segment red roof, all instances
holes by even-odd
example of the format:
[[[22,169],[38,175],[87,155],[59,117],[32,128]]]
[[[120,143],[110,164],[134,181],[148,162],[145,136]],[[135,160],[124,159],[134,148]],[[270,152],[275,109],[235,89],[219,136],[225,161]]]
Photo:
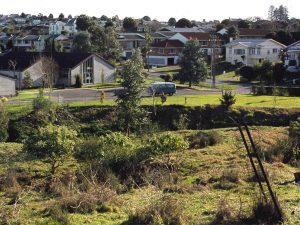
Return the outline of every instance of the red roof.
[[[210,33],[198,32],[182,32],[179,34],[181,34],[187,38],[189,39],[202,40],[209,40],[210,38]]]
[[[239,35],[242,36],[265,36],[271,32],[270,30],[262,29],[253,29],[243,28],[239,28]]]
[[[180,47],[184,47],[184,43],[180,42],[182,41],[176,40],[166,40],[156,43],[153,44],[152,47],[169,48]]]

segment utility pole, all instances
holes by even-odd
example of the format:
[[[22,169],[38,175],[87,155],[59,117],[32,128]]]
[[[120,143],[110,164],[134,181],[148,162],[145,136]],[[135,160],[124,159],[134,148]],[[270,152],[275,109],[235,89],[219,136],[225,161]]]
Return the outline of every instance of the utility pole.
[[[211,44],[211,70],[212,86],[214,88],[216,87],[216,83],[214,70],[215,56],[215,43],[217,38],[216,34],[212,33],[209,40]]]

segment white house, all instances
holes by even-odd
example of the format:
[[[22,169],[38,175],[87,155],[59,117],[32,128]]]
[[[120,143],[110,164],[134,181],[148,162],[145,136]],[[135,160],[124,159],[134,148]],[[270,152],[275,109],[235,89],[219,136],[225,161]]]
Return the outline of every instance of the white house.
[[[0,74],[0,96],[14,96],[16,93],[16,79],[12,77],[2,74]]]
[[[71,36],[73,36],[77,31],[76,18],[72,19],[70,19],[65,23],[61,21],[57,21],[49,24],[49,34],[52,35],[60,35],[64,31],[70,35]]]
[[[226,61],[234,65],[240,63],[245,65],[252,66],[263,61],[264,60],[268,60],[272,62],[280,61],[280,53],[286,46],[272,39],[237,39],[225,45],[226,49]]]
[[[286,65],[289,65],[290,61],[295,61],[295,65],[293,65],[299,68],[300,66],[300,41],[298,41],[294,43],[286,47],[288,48],[286,48],[287,54],[287,58]]]
[[[51,58],[58,64],[58,70],[54,76],[54,85],[61,86],[71,86],[75,84],[76,78],[77,75],[81,76],[84,84],[95,84],[114,81],[116,68],[99,56],[91,53],[66,53],[58,52],[48,53],[26,52],[9,52],[0,56],[0,73],[7,77],[16,78],[17,80],[17,87],[22,86],[22,81],[26,74],[29,74],[33,80],[33,87],[41,87],[43,84],[43,75],[44,71],[41,59],[41,56]],[[15,62],[15,68],[11,65],[10,61]]]

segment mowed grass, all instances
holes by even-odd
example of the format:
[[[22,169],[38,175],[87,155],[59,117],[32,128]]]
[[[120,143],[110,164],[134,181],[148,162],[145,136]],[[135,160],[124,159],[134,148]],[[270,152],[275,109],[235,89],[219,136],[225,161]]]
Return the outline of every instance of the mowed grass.
[[[240,76],[235,74],[235,72],[233,71],[231,72],[229,72],[224,74],[218,75],[216,76],[217,80],[225,81],[229,81],[238,82],[240,81]]]
[[[233,128],[226,128],[222,129],[214,129],[213,132],[219,134],[222,138],[223,142],[214,146],[198,149],[193,149],[178,153],[173,154],[172,157],[180,157],[182,160],[179,170],[179,177],[178,184],[182,187],[190,187],[189,191],[178,193],[164,193],[161,189],[148,185],[135,188],[125,193],[117,195],[111,203],[117,210],[106,212],[95,212],[85,214],[75,213],[66,214],[71,224],[91,224],[116,225],[121,224],[126,221],[130,213],[135,211],[157,201],[162,196],[170,195],[175,198],[183,208],[184,214],[187,219],[189,225],[197,224],[210,224],[214,219],[221,200],[225,199],[234,214],[240,213],[247,215],[251,215],[251,207],[260,195],[258,186],[256,182],[248,182],[247,178],[252,177],[253,173],[240,138],[237,129]],[[300,218],[300,188],[294,184],[282,185],[280,184],[293,179],[293,173],[299,169],[278,162],[272,163],[263,163],[268,172],[273,190],[275,191],[286,217],[285,224],[290,225],[299,224]],[[53,200],[40,192],[32,190],[17,206],[20,213],[18,215],[23,224],[60,224],[52,218],[47,215],[47,209]],[[15,167],[38,178],[47,168],[40,162],[36,161],[22,161],[22,144],[7,143],[5,144],[0,144],[0,174],[5,173],[5,169]],[[251,127],[251,132],[255,139],[256,143],[263,146],[275,142],[277,138],[281,138],[287,134],[287,128],[281,127]],[[222,175],[228,173],[236,173],[239,180],[227,188],[220,188],[216,185]],[[13,205],[7,205],[3,204],[11,199],[3,191],[0,195],[0,203],[6,208],[13,208]],[[76,163],[72,160],[64,163],[68,164],[59,170],[69,170],[71,167],[76,168]],[[207,185],[195,187],[195,183],[198,178],[208,181]],[[196,131],[183,130],[175,132],[185,136],[195,133]]]

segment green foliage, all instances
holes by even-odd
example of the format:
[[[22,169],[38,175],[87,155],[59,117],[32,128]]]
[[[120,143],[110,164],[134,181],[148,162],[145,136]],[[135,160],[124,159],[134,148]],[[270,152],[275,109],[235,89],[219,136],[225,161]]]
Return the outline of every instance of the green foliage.
[[[22,81],[23,85],[24,88],[27,89],[32,87],[33,85],[33,79],[32,79],[30,74],[27,70],[24,75],[25,75]]]
[[[50,110],[52,106],[52,104],[50,100],[44,96],[44,94],[43,89],[39,89],[39,93],[35,99],[34,98],[32,105],[33,103],[33,110],[36,112],[41,111],[45,111],[45,112]]]
[[[176,19],[172,17],[168,20],[168,25],[171,26],[175,26],[176,24]]]
[[[129,30],[133,31],[136,27],[137,26],[135,20],[133,18],[129,17],[125,17],[123,21],[123,28],[128,31],[131,31]]]
[[[236,38],[239,34],[239,30],[234,26],[232,26],[228,28],[228,37]]]
[[[140,50],[138,48],[133,54],[131,59],[127,61],[124,67],[124,71],[122,84],[121,84],[124,88],[124,92],[119,95],[117,100],[118,120],[118,124],[121,129],[126,131],[128,135],[132,129],[136,129],[146,123],[145,118],[147,118],[146,113],[141,109],[140,105],[141,97],[141,93],[143,89],[143,85],[145,81],[145,78],[143,73],[143,69],[144,65]]]
[[[254,71],[258,78],[259,78],[260,82],[264,81],[265,82],[270,83],[273,79],[273,67],[271,62],[267,60],[262,61],[264,62],[255,65],[254,67]]]
[[[64,126],[47,125],[49,126],[39,128],[35,133],[31,135],[29,139],[25,140],[24,149],[30,156],[39,158],[50,164],[51,168],[50,172],[53,175],[58,167],[63,164],[66,159],[73,153],[75,147],[76,141],[77,132]]]
[[[89,30],[92,26],[95,26],[95,21],[90,17],[86,15],[81,15],[77,17],[76,21],[77,29],[81,31],[85,31]]]
[[[160,75],[161,80],[162,79],[166,82],[171,82],[173,79],[173,75],[169,73],[165,74]]]
[[[283,82],[284,74],[285,76],[285,71],[284,64],[282,63],[276,63],[273,67],[273,79],[274,79],[276,83],[281,83]]]
[[[190,28],[192,27],[192,23],[187,19],[186,18],[182,18],[176,22],[175,27],[178,28]]]
[[[91,40],[90,33],[85,31],[83,31],[75,34],[73,41],[73,43],[71,51],[74,52],[79,52],[83,53],[86,52],[90,52],[91,50],[92,45],[91,44]]]
[[[245,66],[241,67],[242,68],[236,70],[236,74],[238,74],[245,78],[249,81],[250,81],[254,80],[257,76],[257,75],[254,70],[253,67],[248,66]]]
[[[181,58],[179,63],[181,67],[180,78],[181,81],[184,82],[188,81],[189,83],[190,88],[192,84],[193,83],[199,83],[200,81],[204,81],[208,74],[207,71],[208,71],[208,67],[200,45],[198,41],[194,40],[189,40],[186,44],[184,49],[183,50]]]
[[[204,132],[200,131],[192,135],[188,138],[189,142],[189,147],[192,148],[204,148],[208,146],[213,146],[222,142],[222,139],[218,132]]]
[[[4,102],[3,104],[0,100],[0,142],[4,142],[8,137],[8,131],[7,133],[8,127],[9,117],[5,110]]]
[[[220,100],[221,104],[222,105],[226,107],[226,109],[228,109],[233,105],[235,104],[236,100],[234,93],[233,95],[231,91],[226,91],[222,93],[222,96]]]
[[[75,77],[75,87],[78,88],[82,88],[83,84],[82,80],[82,76],[79,74],[78,73]]]
[[[183,137],[180,135],[168,132],[162,134],[156,135],[148,141],[147,155],[148,154],[153,156],[163,154],[168,154],[172,152],[181,151],[186,150],[189,146],[187,141],[185,141]]]

